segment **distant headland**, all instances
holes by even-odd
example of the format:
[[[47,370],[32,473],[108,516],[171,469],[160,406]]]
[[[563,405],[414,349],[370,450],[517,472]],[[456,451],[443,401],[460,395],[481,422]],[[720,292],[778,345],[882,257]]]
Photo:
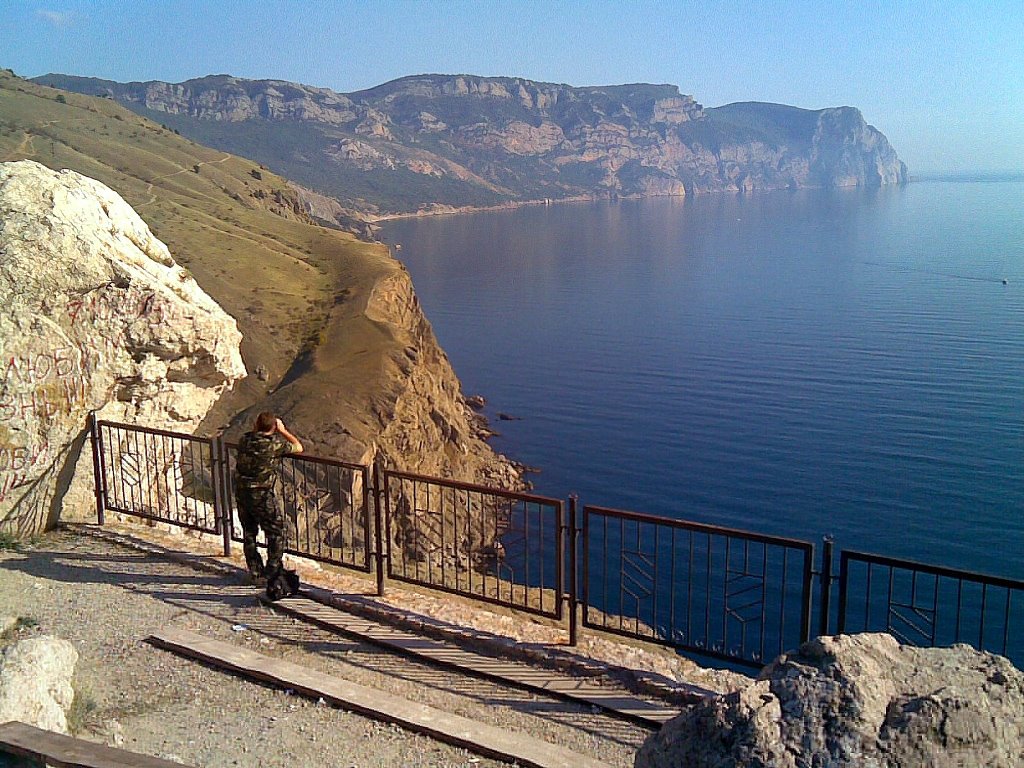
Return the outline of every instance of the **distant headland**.
[[[499,206],[533,201],[683,195],[714,191],[753,191],[810,187],[873,186],[906,182],[909,173],[884,135],[865,121],[859,110],[849,106],[812,110],[754,101],[707,109],[673,85],[638,84],[578,87],[515,78],[428,74],[404,77],[364,91],[342,94],[327,89],[274,80],[248,80],[219,74],[175,84],[158,81],[126,83],[51,73],[34,80],[38,83],[113,100],[202,144],[247,157],[337,201],[341,207],[323,215],[340,222],[398,214]]]

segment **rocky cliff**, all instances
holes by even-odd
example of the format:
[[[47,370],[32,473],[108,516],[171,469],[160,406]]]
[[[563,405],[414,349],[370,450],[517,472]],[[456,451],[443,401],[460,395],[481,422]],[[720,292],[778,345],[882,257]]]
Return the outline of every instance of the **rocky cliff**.
[[[890,184],[907,180],[907,170],[885,138],[851,106],[809,111],[775,104],[749,103],[706,109],[672,85],[575,87],[512,78],[436,75],[406,77],[368,90],[346,94],[279,81],[254,81],[220,75],[174,84],[161,82],[123,83],[50,74],[37,81],[61,88],[110,97],[205,144],[248,156],[364,213],[415,211],[433,206],[481,206],[528,200],[613,196],[679,195],[707,191]]]
[[[461,394],[461,386],[416,299],[408,274],[384,246],[363,242],[346,233],[316,225],[312,218],[330,218],[341,211],[334,202],[289,187],[289,182],[255,163],[201,146],[106,99],[82,96],[33,84],[0,69],[0,159],[32,158],[50,167],[75,169],[117,190],[203,288],[236,322],[242,334],[241,353],[249,374],[221,397],[198,429],[205,436],[226,428],[230,438],[248,426],[253,412],[267,406],[278,409],[312,453],[360,462],[380,451],[394,468],[519,486],[516,467],[481,440],[482,428]]]
[[[234,322],[171,257],[166,247],[122,198],[103,184],[70,171],[58,173],[32,161],[0,163],[0,447],[0,527],[23,534],[41,530],[58,518],[66,493],[81,507],[90,508],[93,478],[91,452],[83,447],[87,414],[94,411],[103,418],[192,433],[228,386],[246,374],[238,348],[242,338]]]

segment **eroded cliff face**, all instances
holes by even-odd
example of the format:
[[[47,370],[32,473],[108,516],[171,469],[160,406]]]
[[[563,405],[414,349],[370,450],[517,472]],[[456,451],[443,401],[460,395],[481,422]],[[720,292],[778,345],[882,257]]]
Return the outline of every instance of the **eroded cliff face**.
[[[439,206],[466,207],[535,200],[619,196],[677,195],[718,190],[749,191],[785,188],[872,185],[905,182],[907,171],[882,134],[865,122],[859,111],[849,106],[815,110],[752,102],[707,109],[674,86],[645,84],[576,87],[511,78],[488,78],[466,75],[422,75],[403,78],[365,91],[345,94],[288,83],[215,76],[179,83],[119,83],[54,75],[38,79],[59,87],[110,95],[132,109],[170,123],[190,137],[216,147],[246,154],[366,214],[415,211]],[[275,132],[287,131],[296,141],[281,142]]]
[[[364,261],[359,274],[350,274],[313,345],[302,353],[273,393],[235,418],[233,433],[247,429],[256,411],[269,407],[285,416],[321,454],[360,464],[371,464],[378,457],[388,468],[513,488],[522,488],[521,472],[515,463],[495,453],[484,440],[485,426],[467,404],[460,383],[419,304],[407,271],[380,246]]]

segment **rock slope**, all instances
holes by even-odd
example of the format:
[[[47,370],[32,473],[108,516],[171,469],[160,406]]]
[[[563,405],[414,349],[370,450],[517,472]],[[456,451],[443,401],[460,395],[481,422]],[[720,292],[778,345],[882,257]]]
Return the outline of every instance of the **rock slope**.
[[[531,200],[610,196],[679,195],[712,190],[743,190],[889,184],[907,180],[907,170],[885,138],[852,107],[807,110],[775,104],[747,103],[707,109],[672,85],[637,84],[614,86],[576,87],[512,78],[489,78],[466,75],[421,75],[402,78],[368,90],[346,94],[281,81],[244,79],[218,75],[175,84],[162,82],[125,83],[49,74],[36,80],[56,87],[110,97],[205,144],[248,156],[366,213],[413,211],[438,206],[477,206]]]
[[[239,352],[241,336],[234,322],[171,257],[167,248],[119,195],[101,183],[71,171],[55,172],[31,160],[0,164],[0,450],[0,525],[25,535],[49,526],[59,515],[62,499],[74,472],[75,501],[88,510],[93,478],[90,452],[81,458],[87,414],[96,410],[101,417],[191,432],[225,390],[246,373]]]

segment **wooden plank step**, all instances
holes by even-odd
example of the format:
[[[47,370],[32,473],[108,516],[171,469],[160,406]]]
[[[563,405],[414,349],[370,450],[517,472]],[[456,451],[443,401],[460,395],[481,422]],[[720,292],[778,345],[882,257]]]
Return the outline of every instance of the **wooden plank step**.
[[[650,728],[656,729],[680,713],[680,709],[635,697],[623,690],[512,660],[491,657],[471,652],[451,643],[412,633],[328,606],[300,595],[273,602],[261,597],[266,605],[326,629],[371,642],[380,646],[432,663],[530,690],[597,707],[612,714]]]
[[[605,763],[522,733],[507,731],[319,672],[313,671],[287,661],[267,656],[227,643],[215,640],[182,629],[166,628],[151,635],[147,640],[157,646],[251,678],[281,686],[314,698],[322,698],[345,709],[379,720],[394,723],[413,731],[427,734],[439,740],[462,747],[481,755],[536,768],[602,768]]]
[[[17,721],[11,721],[0,725],[0,751],[44,762],[48,766],[59,768],[182,768],[182,764],[107,746],[42,729]]]

